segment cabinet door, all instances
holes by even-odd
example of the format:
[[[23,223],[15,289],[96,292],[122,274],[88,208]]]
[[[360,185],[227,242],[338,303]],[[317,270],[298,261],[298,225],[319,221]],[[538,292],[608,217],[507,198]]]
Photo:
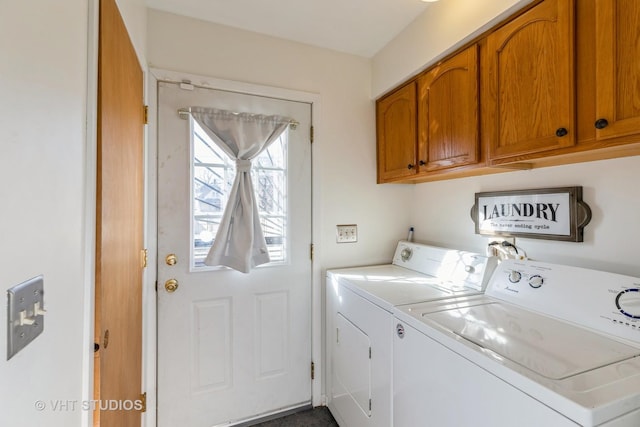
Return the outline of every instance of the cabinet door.
[[[596,4],[596,118],[596,139],[604,139],[640,133],[640,2],[636,0],[598,0]]]
[[[418,79],[418,142],[418,167],[420,172],[443,169],[456,166],[474,164],[478,162],[479,146],[479,119],[478,46],[474,45],[445,62],[438,65]]]
[[[574,80],[574,0],[546,0],[488,36],[485,60],[485,83],[486,118],[485,127],[491,160],[545,151],[575,145]]]
[[[416,140],[417,136],[416,113],[416,82],[411,82],[385,97],[377,101],[377,141],[378,183],[396,180],[405,177],[416,175]]]

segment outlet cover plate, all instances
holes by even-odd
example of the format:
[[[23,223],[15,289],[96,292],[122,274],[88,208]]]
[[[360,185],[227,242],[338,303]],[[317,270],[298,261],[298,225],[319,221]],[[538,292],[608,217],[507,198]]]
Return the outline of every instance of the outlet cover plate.
[[[337,225],[336,234],[336,243],[354,243],[358,241],[357,234],[357,224],[347,224],[345,225]]]

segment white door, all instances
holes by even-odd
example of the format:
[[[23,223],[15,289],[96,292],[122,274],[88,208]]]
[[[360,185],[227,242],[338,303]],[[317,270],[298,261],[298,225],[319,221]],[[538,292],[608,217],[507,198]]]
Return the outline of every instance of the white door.
[[[182,89],[178,84],[159,82],[158,95],[158,427],[207,427],[230,423],[310,403],[311,397],[311,187],[310,104],[204,88]],[[234,174],[235,166],[198,127],[194,120],[181,118],[177,109],[191,106],[212,107],[226,110],[288,116],[300,123],[296,129],[290,129],[254,162],[252,174],[259,200],[261,220],[272,262],[245,274],[226,268],[207,267],[202,264],[215,233]],[[177,290],[169,293],[172,283],[177,283]]]

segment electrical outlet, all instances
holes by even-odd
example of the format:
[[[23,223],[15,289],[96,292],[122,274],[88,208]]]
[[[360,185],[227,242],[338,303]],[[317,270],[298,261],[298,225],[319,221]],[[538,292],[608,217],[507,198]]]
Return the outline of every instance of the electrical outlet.
[[[350,224],[348,225],[337,225],[336,236],[336,243],[352,243],[357,242],[357,224]]]

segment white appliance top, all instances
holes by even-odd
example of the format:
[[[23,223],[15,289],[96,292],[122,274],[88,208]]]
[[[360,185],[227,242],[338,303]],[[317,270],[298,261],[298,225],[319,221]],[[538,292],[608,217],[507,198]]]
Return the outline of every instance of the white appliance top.
[[[583,425],[597,425],[640,406],[640,278],[534,261],[505,260],[496,268],[484,294],[447,299],[398,307],[395,315],[480,366]]]
[[[330,270],[326,273],[355,292],[377,305],[390,311],[393,306],[478,293],[484,289],[496,263],[495,257],[489,257],[477,254],[410,242],[400,241],[397,246],[392,264],[358,267]]]
[[[442,286],[441,281],[437,278],[393,265],[372,266],[333,270],[327,273],[335,277],[344,285],[358,294],[379,306],[389,310],[394,306],[429,300],[448,298],[477,291],[459,286]]]
[[[424,316],[484,349],[489,350],[544,377],[552,379],[562,379],[597,368],[640,355],[639,349],[575,326],[519,308],[496,302],[489,302],[485,304],[473,305],[468,307],[422,314]]]

